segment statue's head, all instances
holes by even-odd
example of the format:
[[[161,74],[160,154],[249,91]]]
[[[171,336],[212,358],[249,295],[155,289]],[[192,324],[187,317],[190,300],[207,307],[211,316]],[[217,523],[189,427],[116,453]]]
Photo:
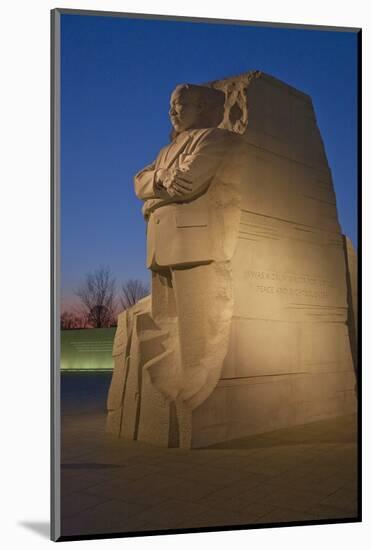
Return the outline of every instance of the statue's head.
[[[208,87],[189,84],[181,84],[176,87],[171,96],[169,115],[175,132],[179,133],[185,130],[201,128],[216,127],[223,120],[225,95],[222,91],[216,90]]]

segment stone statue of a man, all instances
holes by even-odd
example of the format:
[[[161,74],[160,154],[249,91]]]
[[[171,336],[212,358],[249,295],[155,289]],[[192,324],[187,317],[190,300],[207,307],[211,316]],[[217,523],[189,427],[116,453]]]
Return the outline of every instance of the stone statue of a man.
[[[113,350],[115,366],[108,398],[107,430],[122,437],[168,447],[196,448],[319,419],[353,412],[355,406],[353,357],[356,344],[355,256],[349,241],[342,236],[337,213],[333,182],[310,96],[258,70],[197,86],[181,85],[172,93],[170,113],[174,133],[171,143],[161,150],[154,162],[135,175],[135,191],[144,202],[143,209],[147,224],[147,264],[152,274],[152,294],[119,315]]]
[[[190,447],[192,435],[192,411],[207,399],[217,385],[227,352],[233,307],[233,298],[231,261],[237,240],[240,212],[240,191],[233,156],[239,136],[233,132],[217,127],[223,121],[225,92],[208,87],[185,84],[176,87],[171,97],[170,116],[173,127],[172,141],[160,151],[155,161],[135,175],[135,193],[144,201],[143,211],[147,226],[147,266],[152,272],[151,295],[119,315],[113,353],[115,367],[108,397],[107,430],[124,437],[172,447]]]
[[[218,182],[218,174],[233,145],[235,137],[232,132],[215,127],[223,116],[224,92],[205,87],[185,84],[177,87],[171,96],[170,117],[176,136],[170,144],[161,150],[155,162],[138,173],[135,178],[135,192],[144,202],[143,212],[148,222],[147,233],[147,267],[152,270],[152,316],[155,321],[162,316],[177,318],[179,352],[177,368],[172,367],[163,373],[162,389],[167,392],[170,398],[183,400],[191,408],[197,407],[211,393],[219,379],[222,361],[225,354],[228,337],[229,320],[232,313],[228,308],[228,297],[231,291],[228,263],[229,258],[224,246],[226,229],[217,211],[221,200]]]

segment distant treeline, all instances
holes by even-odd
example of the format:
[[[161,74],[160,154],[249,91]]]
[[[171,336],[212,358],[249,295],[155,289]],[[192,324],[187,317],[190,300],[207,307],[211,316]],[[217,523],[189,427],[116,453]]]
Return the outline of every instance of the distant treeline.
[[[61,330],[91,328],[109,328],[117,325],[117,316],[119,312],[129,308],[150,292],[149,285],[137,279],[129,279],[117,287],[116,281],[109,267],[101,267],[92,272],[87,273],[74,293],[78,299],[76,305],[69,310],[64,310],[61,315]]]

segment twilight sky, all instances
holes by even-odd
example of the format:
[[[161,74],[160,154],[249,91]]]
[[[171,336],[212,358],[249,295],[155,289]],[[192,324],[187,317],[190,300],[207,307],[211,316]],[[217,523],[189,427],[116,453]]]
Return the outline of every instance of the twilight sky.
[[[102,265],[110,266],[119,283],[131,277],[149,281],[149,275],[145,267],[145,225],[140,211],[141,203],[133,193],[133,174],[156,158],[159,149],[169,142],[170,123],[168,117],[170,95],[176,84],[184,82],[201,83],[234,75],[251,70],[262,70],[311,95],[334,181],[340,220],[343,232],[357,245],[356,199],[357,177],[357,85],[357,38],[355,33],[268,28],[231,24],[196,23],[185,21],[152,20],[65,14],[61,18],[61,235],[62,301],[67,305],[77,285],[86,273]]]

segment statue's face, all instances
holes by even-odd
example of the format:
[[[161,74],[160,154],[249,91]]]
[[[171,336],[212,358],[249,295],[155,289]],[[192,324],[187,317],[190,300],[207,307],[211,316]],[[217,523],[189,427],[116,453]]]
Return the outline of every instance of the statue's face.
[[[176,91],[172,94],[171,98],[169,115],[173,126],[176,132],[181,132],[188,129],[197,128],[200,120],[201,105],[196,102],[192,96],[192,94],[181,91]]]

